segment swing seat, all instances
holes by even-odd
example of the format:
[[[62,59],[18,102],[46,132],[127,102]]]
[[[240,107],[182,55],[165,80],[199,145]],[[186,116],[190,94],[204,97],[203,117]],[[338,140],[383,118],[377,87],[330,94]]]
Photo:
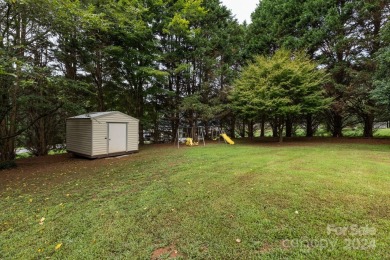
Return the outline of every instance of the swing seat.
[[[193,140],[192,138],[187,138],[186,141],[186,145],[189,146],[193,146],[194,145]]]
[[[175,144],[177,139],[177,147],[179,148],[181,143],[186,145],[187,146],[199,146],[200,141],[202,141],[204,146],[205,145],[204,134],[204,127],[198,127],[190,127],[179,128],[177,131],[177,135],[175,139]]]

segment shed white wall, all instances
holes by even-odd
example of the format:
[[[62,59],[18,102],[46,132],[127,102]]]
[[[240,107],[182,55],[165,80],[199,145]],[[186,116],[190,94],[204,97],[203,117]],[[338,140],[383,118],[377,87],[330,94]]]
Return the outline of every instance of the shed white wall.
[[[73,152],[87,155],[91,155],[92,151],[92,127],[91,120],[87,119],[68,119],[66,123],[66,138],[67,150]]]
[[[138,151],[138,120],[133,119],[119,113],[114,113],[109,115],[98,118],[92,118],[93,143],[92,156],[107,154],[107,136],[108,138],[107,127],[108,129],[107,123],[128,123],[127,134],[127,151]]]

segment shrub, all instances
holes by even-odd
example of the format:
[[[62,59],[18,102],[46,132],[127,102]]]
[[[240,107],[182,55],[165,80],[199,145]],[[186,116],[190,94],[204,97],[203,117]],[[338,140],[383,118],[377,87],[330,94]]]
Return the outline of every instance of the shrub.
[[[17,166],[15,162],[16,161],[6,161],[4,162],[0,162],[0,170],[12,168]]]

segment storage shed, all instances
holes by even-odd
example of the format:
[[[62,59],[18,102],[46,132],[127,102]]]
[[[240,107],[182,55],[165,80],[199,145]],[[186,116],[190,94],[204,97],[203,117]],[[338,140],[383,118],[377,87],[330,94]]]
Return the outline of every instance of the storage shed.
[[[138,151],[139,137],[139,120],[118,111],[110,111],[108,112],[94,112],[69,118],[66,121],[66,139],[67,151],[78,155],[90,158],[99,158],[119,155],[136,152]]]

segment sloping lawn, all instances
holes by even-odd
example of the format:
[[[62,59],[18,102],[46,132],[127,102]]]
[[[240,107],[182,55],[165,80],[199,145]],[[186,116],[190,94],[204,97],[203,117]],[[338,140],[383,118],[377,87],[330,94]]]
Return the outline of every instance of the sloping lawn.
[[[189,259],[273,259],[277,258],[320,259],[386,259],[390,258],[390,146],[382,145],[343,144],[271,145],[229,145],[220,144],[201,147],[175,149],[171,146],[149,146],[142,149],[140,153],[119,159],[93,161],[77,159],[70,159],[65,163],[38,171],[34,171],[29,178],[15,178],[11,181],[1,181],[2,175],[10,172],[0,172],[0,258],[27,259],[42,259],[46,257],[61,259],[142,259],[175,257]]]

